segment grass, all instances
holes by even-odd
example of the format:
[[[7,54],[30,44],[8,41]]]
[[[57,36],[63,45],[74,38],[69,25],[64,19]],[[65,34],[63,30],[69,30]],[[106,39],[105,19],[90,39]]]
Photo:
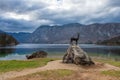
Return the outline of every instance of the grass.
[[[116,77],[120,77],[120,71],[110,70],[108,71],[102,71],[101,73],[105,75],[113,76]]]
[[[24,80],[22,79],[27,80],[29,79],[34,80],[63,80],[64,77],[67,77],[73,74],[74,71],[65,69],[59,69],[55,70],[49,70],[35,73],[27,75],[20,77],[18,77],[11,80]]]
[[[95,59],[95,61],[105,63],[107,63],[117,67],[120,67],[120,61],[116,61],[109,59]]]
[[[44,77],[62,77],[71,75],[73,72],[72,70],[62,69],[58,69],[56,70],[50,70],[44,71],[37,73],[33,74],[35,75],[38,74]]]
[[[55,60],[57,59],[47,58],[40,58],[40,59],[26,60],[10,60],[4,61],[0,61],[0,73],[4,72],[13,71],[17,71],[27,68],[27,69],[30,68],[40,67],[45,65],[50,61]]]
[[[119,67],[120,67],[120,61],[115,61],[111,59],[95,59],[95,61],[105,63],[107,63],[114,66]],[[110,70],[106,71],[102,71],[101,74],[112,76],[116,77],[120,77],[120,71],[118,70],[119,71],[113,70]]]

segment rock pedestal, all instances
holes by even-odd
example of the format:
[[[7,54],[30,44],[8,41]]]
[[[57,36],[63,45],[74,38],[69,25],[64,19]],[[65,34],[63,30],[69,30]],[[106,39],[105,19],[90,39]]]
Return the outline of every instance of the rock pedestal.
[[[87,54],[86,52],[81,49],[78,45],[74,44],[73,44],[68,47],[70,48],[68,48],[66,53],[63,57],[63,63],[74,63],[78,65],[78,64],[83,65],[93,65],[94,63],[91,59]]]

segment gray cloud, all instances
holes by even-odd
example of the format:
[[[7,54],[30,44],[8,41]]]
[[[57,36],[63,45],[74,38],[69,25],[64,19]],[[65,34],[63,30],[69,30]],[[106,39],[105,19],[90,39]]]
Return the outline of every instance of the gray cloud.
[[[120,7],[120,0],[116,0],[112,1],[113,0],[108,0],[109,2],[109,6],[118,7]]]
[[[24,3],[23,0],[0,0],[0,12],[9,12],[14,11],[15,12],[19,11],[20,7],[22,9],[20,10],[24,9]],[[23,8],[22,8],[22,7],[23,7]]]
[[[33,24],[29,22],[23,20],[19,20],[7,19],[0,18],[0,22],[1,30],[9,32],[20,32],[18,31],[24,32],[28,32],[34,29],[35,28]]]
[[[81,0],[0,0],[0,29],[4,30],[5,31],[13,32],[26,31],[31,32],[36,29],[39,25],[46,24],[63,24],[77,22],[84,24],[99,23],[116,22],[120,22],[120,4],[119,0]]]

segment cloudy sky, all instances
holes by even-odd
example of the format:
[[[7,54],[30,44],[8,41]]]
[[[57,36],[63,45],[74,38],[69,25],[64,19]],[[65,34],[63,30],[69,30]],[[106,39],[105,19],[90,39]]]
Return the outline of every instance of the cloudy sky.
[[[0,29],[7,32],[30,32],[34,31],[37,27],[41,25],[45,25],[49,24],[50,25],[54,25],[58,24],[58,25],[77,22],[83,24],[101,23],[116,22],[120,22],[120,0],[0,0]]]

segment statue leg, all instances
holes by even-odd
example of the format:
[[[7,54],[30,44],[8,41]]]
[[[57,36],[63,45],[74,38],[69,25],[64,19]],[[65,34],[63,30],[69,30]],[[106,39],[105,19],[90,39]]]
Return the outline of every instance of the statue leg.
[[[76,46],[78,44],[78,40],[76,40]]]
[[[71,43],[73,42],[71,38],[70,44],[73,44]]]

